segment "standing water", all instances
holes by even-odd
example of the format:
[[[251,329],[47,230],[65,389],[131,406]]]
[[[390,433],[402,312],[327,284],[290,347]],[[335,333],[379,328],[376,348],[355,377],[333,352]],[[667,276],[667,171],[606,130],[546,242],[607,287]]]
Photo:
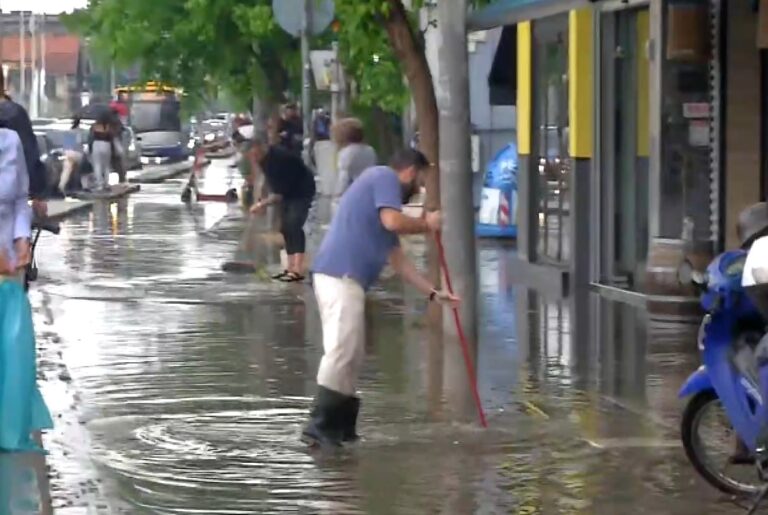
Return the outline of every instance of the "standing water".
[[[504,265],[514,250],[488,243],[479,250],[482,330],[479,346],[479,381],[490,429],[454,416],[456,404],[466,404],[466,379],[460,352],[453,342],[435,343],[424,325],[425,301],[390,278],[369,294],[368,359],[362,386],[362,442],[337,452],[309,452],[297,439],[314,395],[314,379],[321,350],[321,329],[310,285],[276,285],[256,275],[226,276],[218,270],[236,252],[238,231],[215,222],[228,214],[221,204],[185,206],[178,202],[179,183],[149,188],[129,200],[96,206],[93,213],[65,222],[60,238],[46,238],[41,245],[41,279],[32,295],[38,328],[43,392],[57,416],[57,429],[45,437],[55,513],[200,514],[343,513],[402,514],[447,513],[583,514],[652,513],[661,514],[730,513],[734,508],[696,478],[679,447],[677,388],[697,362],[692,328],[655,328],[643,311],[585,294],[576,299],[551,302],[512,284]],[[38,484],[34,466],[0,461],[1,492],[37,490],[39,505],[46,505],[47,485]],[[8,466],[24,472],[16,479],[2,473]],[[274,260],[274,249],[265,238],[265,259]]]

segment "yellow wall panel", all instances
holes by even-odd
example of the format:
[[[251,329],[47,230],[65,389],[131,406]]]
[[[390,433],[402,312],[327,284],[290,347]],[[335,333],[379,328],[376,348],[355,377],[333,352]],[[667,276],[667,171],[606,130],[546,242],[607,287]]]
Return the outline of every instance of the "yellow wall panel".
[[[532,121],[532,27],[531,22],[522,22],[517,25],[517,104],[516,108],[517,130],[518,153],[522,155],[531,155]]]
[[[593,150],[593,11],[589,7],[571,11],[569,15],[569,70],[568,74],[569,86],[569,152],[571,158],[591,158]]]

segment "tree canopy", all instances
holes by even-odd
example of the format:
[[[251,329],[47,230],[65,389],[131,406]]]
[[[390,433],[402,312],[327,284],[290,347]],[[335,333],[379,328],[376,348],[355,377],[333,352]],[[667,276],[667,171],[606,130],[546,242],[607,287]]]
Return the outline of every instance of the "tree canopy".
[[[64,18],[68,26],[88,39],[90,47],[97,57],[113,61],[120,66],[139,66],[144,77],[171,82],[182,87],[192,95],[203,96],[215,87],[222,87],[246,103],[254,93],[267,102],[283,101],[287,91],[296,89],[296,82],[301,72],[298,43],[275,24],[269,0],[133,0],[91,0],[88,7]]]
[[[245,103],[255,94],[267,103],[283,101],[287,92],[299,94],[301,67],[298,41],[282,31],[274,19],[270,0],[90,0],[88,8],[67,16],[65,21],[71,28],[89,39],[89,46],[98,56],[122,66],[139,65],[145,77],[172,82],[183,87],[192,94],[201,95],[220,86]],[[396,54],[383,22],[400,0],[335,0],[337,19],[335,35],[328,31],[313,41],[313,48],[327,48],[332,37],[338,38],[343,66],[355,85],[355,104],[366,107],[375,107],[391,113],[400,113],[411,97],[404,79],[403,64]],[[417,16],[411,14],[409,22],[417,29]],[[424,0],[412,0],[414,9],[422,5]],[[471,4],[480,5],[488,0],[472,0]]]

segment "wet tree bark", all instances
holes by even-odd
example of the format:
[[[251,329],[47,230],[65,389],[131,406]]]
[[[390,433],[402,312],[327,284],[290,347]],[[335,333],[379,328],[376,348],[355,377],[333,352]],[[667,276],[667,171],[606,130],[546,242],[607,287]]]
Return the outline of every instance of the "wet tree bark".
[[[387,0],[389,7],[389,13],[384,22],[391,45],[402,66],[409,85],[415,109],[418,129],[420,134],[420,149],[433,164],[428,173],[426,181],[426,196],[424,204],[425,211],[440,209],[439,134],[439,116],[433,80],[427,59],[423,42],[418,39],[411,25],[402,0]],[[428,324],[427,337],[427,363],[426,372],[428,383],[428,398],[429,408],[433,418],[441,418],[442,408],[443,370],[443,343],[442,339],[443,323],[442,308],[435,303],[431,303],[428,308],[427,317]],[[434,285],[439,287],[442,281],[437,246],[428,234],[427,239],[427,254],[428,276]]]
[[[413,97],[420,137],[420,148],[434,166],[429,170],[426,183],[425,209],[434,210],[440,208],[440,175],[438,166],[439,158],[439,142],[438,111],[432,76],[427,60],[423,43],[418,39],[412,28],[402,0],[387,0],[389,7],[389,13],[383,21],[392,47],[403,68]],[[439,261],[434,243],[429,240],[428,261],[429,276],[435,285],[440,283]]]

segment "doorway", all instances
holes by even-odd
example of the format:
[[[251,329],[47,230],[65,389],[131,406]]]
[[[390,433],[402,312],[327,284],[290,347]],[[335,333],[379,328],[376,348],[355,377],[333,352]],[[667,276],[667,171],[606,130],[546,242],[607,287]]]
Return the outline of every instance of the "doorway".
[[[533,26],[533,63],[534,101],[533,105],[534,135],[534,156],[536,170],[536,202],[538,209],[535,235],[537,243],[537,261],[564,266],[570,262],[571,235],[570,200],[570,159],[568,151],[569,120],[568,69],[568,50],[569,28],[567,15],[558,15],[534,21]]]
[[[601,14],[600,47],[600,125],[601,129],[600,170],[600,281],[604,284],[634,290],[642,288],[648,253],[648,240],[649,154],[646,142],[648,135],[648,60],[645,52],[648,35],[648,9],[636,9],[608,12]]]

